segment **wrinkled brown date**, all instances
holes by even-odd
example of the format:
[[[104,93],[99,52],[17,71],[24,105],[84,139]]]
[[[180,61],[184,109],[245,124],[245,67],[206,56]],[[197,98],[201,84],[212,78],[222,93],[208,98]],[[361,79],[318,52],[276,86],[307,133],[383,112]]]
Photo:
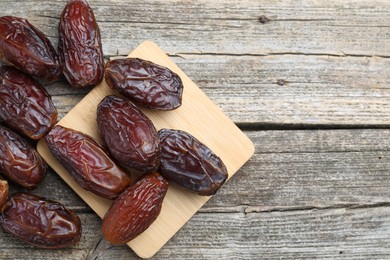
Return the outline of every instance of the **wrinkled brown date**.
[[[106,240],[114,244],[123,244],[129,242],[143,232],[153,223],[160,213],[163,200],[168,188],[168,184],[159,173],[150,173],[143,176],[120,195],[114,202],[103,218],[102,228],[102,232]]]
[[[129,58],[113,60],[108,62],[105,69],[105,79],[107,83],[111,88],[116,90],[121,94],[138,104],[150,108],[162,110],[171,110],[180,106],[182,99],[183,85],[179,76],[168,68],[159,65],[152,62],[136,58]]]
[[[59,53],[63,66],[63,72],[69,83],[74,87],[84,87],[97,85],[102,81],[104,73],[104,62],[101,42],[100,31],[94,15],[93,11],[85,0],[70,0],[65,7],[61,15],[59,29],[59,42],[58,47]]]
[[[130,177],[116,165],[108,155],[105,149],[91,137],[78,131],[57,125],[45,137],[49,148],[55,157],[81,187],[96,194],[108,199],[115,199],[130,183]]]
[[[46,134],[55,123],[57,119],[57,111],[53,103],[51,98],[44,88],[35,80],[30,76],[10,66],[2,66],[0,69],[0,116],[9,127],[33,139],[40,139]]]
[[[49,82],[57,80],[62,76],[62,67],[60,63],[59,58],[54,48],[48,39],[44,34],[25,19],[11,16],[0,17],[0,56],[6,63],[15,67],[33,76],[43,78]]]
[[[74,245],[79,241],[81,234],[81,223],[79,217],[72,211],[66,208],[60,203],[40,197],[24,193],[16,193],[11,195],[4,207],[2,214],[0,214],[0,224],[3,229],[28,243],[41,248],[52,249],[68,247]]]
[[[129,101],[117,96],[107,96],[99,103],[97,111],[97,119],[99,131],[102,135],[107,147],[111,154],[116,160],[125,167],[132,168],[145,172],[151,172],[157,170],[160,160],[160,144],[157,132],[152,122],[145,114]]]
[[[0,172],[9,180],[26,188],[34,188],[41,182],[45,175],[46,171],[46,164],[34,148],[30,146],[28,142],[18,135],[7,128],[0,126]]]
[[[160,137],[162,150],[161,155],[160,172],[167,180],[171,181],[184,188],[197,194],[207,196],[215,194],[227,179],[228,175],[226,167],[220,158],[212,152],[209,148],[187,132],[179,130],[166,129],[162,129],[158,132]]]
[[[0,212],[2,211],[3,207],[5,204],[8,198],[9,189],[8,182],[5,180],[1,178],[0,179]]]

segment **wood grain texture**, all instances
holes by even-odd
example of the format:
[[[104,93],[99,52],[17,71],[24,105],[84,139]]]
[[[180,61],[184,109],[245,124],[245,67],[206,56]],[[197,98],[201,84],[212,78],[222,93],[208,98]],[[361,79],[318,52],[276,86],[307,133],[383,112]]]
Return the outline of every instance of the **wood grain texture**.
[[[390,131],[385,129],[350,129],[346,130],[266,131],[250,131],[245,133],[255,144],[256,152],[250,161],[245,165],[239,171],[159,252],[154,259],[200,259],[209,258],[246,259],[261,256],[265,258],[344,258],[364,259],[371,258],[382,259],[389,255],[388,242],[390,238],[388,211],[390,203],[388,168],[390,168],[390,143],[382,140],[390,140]],[[82,216],[84,235],[80,245],[64,252],[53,251],[51,256],[61,259],[84,257],[89,251],[91,259],[131,259],[136,258],[134,253],[126,247],[113,247],[107,242],[101,239],[100,220],[90,209],[54,172],[50,172],[34,194],[48,196],[77,211]],[[5,255],[12,255],[16,258],[24,258],[28,255],[33,255],[37,258],[50,258],[47,252],[29,247],[26,249],[22,243],[1,232]]]
[[[238,175],[231,179],[215,198],[210,201],[205,209],[209,211],[217,210],[221,207],[239,207],[243,205],[245,210],[252,211],[264,211],[342,207],[350,207],[362,205],[386,205],[390,203],[390,180],[389,176],[390,160],[390,143],[385,140],[390,140],[390,132],[385,130],[308,130],[306,131],[256,131],[247,133],[256,146],[256,151],[254,156],[241,170]],[[255,191],[247,187],[256,187]]]
[[[236,212],[210,213],[198,213],[152,259],[282,259],[311,259],[315,258],[328,259],[386,259],[390,257],[389,239],[390,225],[390,209],[386,207],[373,208],[366,209],[335,209],[253,213]],[[93,228],[101,221],[93,213],[87,214],[80,214],[83,223],[84,233],[80,244],[73,248],[62,250],[41,250],[28,246],[7,234],[1,233],[0,242],[1,255],[3,259],[102,259],[108,260],[131,259],[139,259],[127,246],[113,246],[101,238],[101,234]]]
[[[293,3],[287,0],[265,1],[260,2],[247,0],[242,3],[227,0],[211,1],[163,1],[156,0],[145,2],[140,0],[132,1],[130,5],[126,0],[89,0],[98,20],[103,35],[104,53],[109,54],[120,53],[125,55],[144,40],[155,39],[157,44],[170,53],[213,53],[218,54],[229,53],[254,55],[259,54],[285,53],[335,55],[339,56],[348,55],[389,56],[390,43],[385,40],[390,31],[389,24],[390,3],[384,0],[366,1],[339,1],[303,0]],[[58,18],[67,0],[54,0],[43,4],[40,0],[20,1],[1,0],[4,6],[0,14],[13,14],[26,17],[44,29],[55,40]]]
[[[243,211],[241,210],[261,212],[268,211],[318,208],[347,207],[385,205],[390,202],[390,180],[387,173],[390,168],[390,143],[383,140],[390,140],[390,130],[382,129],[347,129],[349,130],[251,131],[244,132],[255,144],[255,154],[219,192],[200,210],[208,213],[228,210]],[[61,201],[65,205],[77,210],[86,211],[88,207],[54,172],[50,172],[42,184],[33,193],[40,195],[50,194],[51,198]]]
[[[100,25],[105,56],[125,55],[144,40],[152,40],[172,56],[178,64],[234,122],[268,125],[333,125],[388,126],[390,121],[389,67],[390,47],[387,39],[390,34],[390,10],[388,1],[353,1],[346,3],[342,1],[301,1],[294,3],[285,0],[273,1],[247,1],[243,4],[229,1],[147,1],[132,1],[130,5],[125,0],[90,1]],[[66,1],[15,1],[3,0],[0,14],[12,14],[26,17],[50,36],[55,45],[58,39],[57,25],[59,15]],[[65,114],[82,96],[70,94],[65,97],[57,99],[61,115]]]
[[[159,252],[154,259],[314,259],[386,259],[390,258],[389,204],[390,134],[388,130],[371,128],[389,128],[389,114],[390,2],[385,0],[364,1],[284,0],[262,1],[249,0],[241,1],[161,1],[89,0],[101,28],[105,57],[124,56],[144,40],[154,40],[186,74],[232,119],[241,127],[255,144],[256,154]],[[67,250],[44,251],[27,246],[0,231],[1,247],[0,258],[73,259],[136,259],[136,255],[126,247],[114,247],[102,239],[97,228],[100,221],[86,204],[57,176],[51,171],[39,188],[32,192],[59,200],[82,215],[85,238],[78,247]],[[48,35],[55,45],[58,40],[58,17],[67,0],[15,0],[1,0],[0,15],[16,15],[28,18]],[[61,118],[90,91],[72,89],[63,81],[46,87],[59,110]],[[328,130],[296,130],[302,129],[324,128]],[[11,191],[19,190],[12,185]]]
[[[382,142],[390,137],[390,130],[310,130],[304,131],[251,131],[246,133],[255,144],[256,152],[250,161],[234,176],[228,182],[161,250],[155,258],[189,259],[198,258],[217,258],[225,256],[229,259],[242,258],[254,258],[262,254],[266,258],[329,257],[352,257],[363,259],[368,256],[382,258],[389,254],[386,244],[389,238],[388,223],[389,187],[390,183],[387,173],[390,166],[390,142]],[[113,247],[105,241],[101,241],[100,222],[83,202],[55,173],[51,172],[44,182],[34,193],[47,196],[60,201],[67,206],[91,217],[94,221],[90,224],[83,221],[84,230],[89,233],[81,243],[89,245],[91,239],[97,248],[92,254],[99,259],[122,259],[136,257],[127,247]],[[14,253],[15,240],[4,240]],[[41,257],[39,250],[30,248],[28,252]],[[380,219],[381,225],[372,222],[376,219]],[[73,251],[70,255],[78,255]],[[23,253],[17,253],[23,258]]]
[[[350,57],[346,58],[336,57],[299,56],[289,55],[260,57],[240,57],[187,55],[183,58],[173,57],[173,59],[230,118],[238,123],[244,123],[255,124],[264,126],[289,124],[294,125],[360,125],[387,126],[390,121],[390,77],[390,59],[374,58]],[[71,90],[66,95],[64,89],[69,87],[64,84],[58,83],[47,88],[59,105],[59,109],[62,116],[84,96],[84,92]]]

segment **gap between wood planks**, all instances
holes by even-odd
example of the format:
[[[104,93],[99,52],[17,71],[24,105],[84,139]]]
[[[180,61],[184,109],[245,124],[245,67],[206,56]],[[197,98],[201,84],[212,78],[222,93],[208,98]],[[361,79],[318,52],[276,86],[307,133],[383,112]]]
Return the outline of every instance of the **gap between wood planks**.
[[[390,203],[388,202],[377,202],[379,203],[367,204],[359,204],[355,203],[349,204],[344,204],[328,206],[324,207],[306,206],[300,207],[301,206],[293,207],[273,207],[251,206],[244,206],[242,211],[245,215],[251,213],[265,213],[276,212],[297,211],[301,211],[320,210],[343,209],[366,209],[370,208],[389,207]],[[210,210],[209,213],[212,213],[212,210]],[[203,210],[202,213],[204,213]]]
[[[298,211],[319,210],[342,209],[340,208],[351,209],[364,209],[369,208],[388,207],[390,206],[390,202],[376,202],[378,203],[366,204],[350,203],[320,207],[316,206],[292,206],[288,207],[278,206],[256,206],[242,205],[230,207],[208,207],[200,209],[197,214],[214,214],[237,213],[242,213],[245,215],[251,213],[264,213],[277,212]],[[70,209],[79,214],[96,214],[88,207],[69,207]]]
[[[193,53],[187,52],[181,52],[168,54],[168,56],[173,57],[179,57],[184,59],[184,56],[206,56],[204,55],[213,56],[230,56],[241,57],[250,56],[255,57],[276,56],[290,55],[303,56],[321,56],[330,57],[328,56],[335,57],[363,57],[370,58],[374,57],[385,58],[390,58],[390,55],[378,55],[374,54],[370,55],[361,54],[347,53],[344,52],[340,53],[316,53],[294,52],[289,52],[285,51],[287,52],[280,52],[258,53],[226,53],[220,52],[222,53],[206,52]]]
[[[236,125],[243,131],[269,131],[276,130],[274,131],[283,130],[343,130],[343,129],[347,130],[360,129],[358,130],[369,129],[390,129],[390,124],[376,125],[354,124],[294,124],[272,123],[263,123],[259,122],[251,123],[243,123],[237,122]]]
[[[258,53],[238,53],[216,52],[188,52],[166,53],[170,57],[176,57],[180,58],[185,59],[185,56],[216,56],[239,57],[256,57],[279,56],[290,55],[295,56],[314,56],[335,57],[343,57],[341,58],[347,57],[368,58],[372,58],[374,57],[386,59],[390,58],[390,55],[386,55],[374,54],[370,55],[355,53],[348,53],[344,52],[338,53],[315,53],[295,52],[291,52],[285,51],[287,52],[280,52]],[[114,55],[107,54],[109,55],[104,55],[105,60],[109,60],[115,57],[120,57],[124,58],[128,56],[125,54],[118,53]]]

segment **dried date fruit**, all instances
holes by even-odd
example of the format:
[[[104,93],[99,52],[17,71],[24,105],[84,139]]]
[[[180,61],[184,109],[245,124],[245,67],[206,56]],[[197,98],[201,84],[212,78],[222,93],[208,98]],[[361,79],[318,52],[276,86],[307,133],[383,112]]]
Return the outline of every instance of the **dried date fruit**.
[[[15,67],[33,76],[39,77],[51,82],[59,79],[62,75],[62,67],[60,63],[59,58],[54,48],[48,39],[44,34],[25,19],[12,16],[4,16],[0,18],[0,56],[6,63]]]
[[[156,219],[160,213],[163,200],[166,194],[168,188],[168,184],[160,174],[156,173],[150,173],[145,175],[122,193],[114,202],[103,218],[102,229],[103,235],[106,240],[114,244],[123,244],[129,242],[147,229]]]
[[[2,211],[3,207],[5,204],[8,198],[9,189],[8,182],[5,180],[1,178],[0,179],[0,212]]]
[[[160,144],[157,132],[152,122],[145,114],[129,101],[116,96],[107,96],[99,103],[97,111],[97,120],[99,130],[103,137],[108,149],[113,157],[121,164],[126,167],[136,169],[145,172],[151,172],[157,170],[160,160]]]
[[[115,199],[130,183],[131,179],[123,170],[119,168],[109,156],[104,148],[90,136],[75,130],[57,125],[45,137],[49,148],[58,161],[61,163],[75,181],[83,188],[96,194],[108,199]]]
[[[72,211],[68,209],[58,202],[41,197],[23,193],[15,193],[10,196],[4,207],[3,211],[0,215],[0,224],[4,230],[12,234],[30,244],[40,248],[53,249],[68,247],[74,245],[80,240],[81,232],[81,222],[78,216]]]
[[[108,62],[105,69],[105,79],[107,83],[111,88],[116,90],[121,94],[138,104],[149,108],[163,110],[171,110],[180,106],[182,101],[183,85],[181,79],[176,73],[167,68],[151,62],[137,58],[129,58],[113,60]]]
[[[161,129],[158,133],[160,137],[162,150],[161,153],[161,161],[159,171],[167,180],[171,181],[184,188],[197,194],[207,196],[215,194],[228,178],[228,175],[226,167],[220,158],[207,147],[193,136],[185,131],[169,129]]]
[[[58,48],[63,67],[63,72],[66,78],[71,85],[78,88],[97,85],[102,81],[104,73],[104,61],[101,42],[100,31],[94,15],[93,11],[85,0],[69,0],[61,15],[59,29],[59,41]]]
[[[57,111],[50,96],[40,83],[39,83],[30,76],[10,66],[2,66],[0,69],[0,116],[9,127],[33,139],[40,139],[45,135],[56,122],[57,118]]]
[[[41,182],[45,175],[46,171],[46,164],[37,152],[27,141],[9,129],[4,127],[0,126],[0,172],[9,180],[26,188],[34,188]]]

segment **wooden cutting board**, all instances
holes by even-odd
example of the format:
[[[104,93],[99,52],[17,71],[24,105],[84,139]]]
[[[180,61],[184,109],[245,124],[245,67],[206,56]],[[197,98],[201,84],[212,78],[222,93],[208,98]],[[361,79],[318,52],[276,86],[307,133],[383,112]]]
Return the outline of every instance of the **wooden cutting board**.
[[[147,109],[142,110],[153,122],[157,129],[166,128],[180,129],[189,132],[213,150],[223,161],[226,165],[230,177],[254,154],[254,145],[240,129],[190,80],[178,66],[171,61],[167,55],[152,42],[146,41],[136,48],[129,56],[142,58],[167,67],[176,72],[181,78],[184,84],[183,101],[181,108],[171,111],[154,111]],[[211,198],[196,195],[171,185],[164,200],[161,212],[156,221],[144,232],[128,244],[140,257],[147,258],[152,257],[189,219]],[[96,120],[96,109],[98,104],[105,96],[116,93],[103,82],[90,91],[58,124],[84,132],[102,142],[98,132]],[[45,160],[86,203],[102,218],[108,209],[111,203],[107,200],[82,189],[69,175],[63,167],[58,163],[49,150],[44,140],[38,142],[38,151]],[[229,185],[228,181],[225,185]]]

